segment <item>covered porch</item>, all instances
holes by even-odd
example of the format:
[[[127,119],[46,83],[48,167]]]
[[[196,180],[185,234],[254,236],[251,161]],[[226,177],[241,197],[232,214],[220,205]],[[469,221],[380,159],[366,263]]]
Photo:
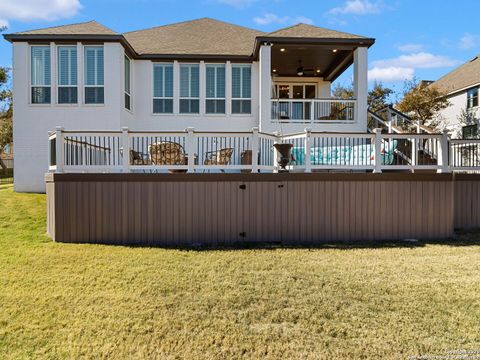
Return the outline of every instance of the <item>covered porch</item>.
[[[367,80],[368,48],[374,43],[374,39],[312,27],[305,23],[257,38],[254,55],[259,58],[259,90],[260,102],[259,120],[260,131],[269,132],[293,133],[303,129],[307,126],[317,131],[367,132],[367,101],[368,85]],[[331,83],[353,65],[353,85],[354,93],[352,99],[336,99],[331,97]]]

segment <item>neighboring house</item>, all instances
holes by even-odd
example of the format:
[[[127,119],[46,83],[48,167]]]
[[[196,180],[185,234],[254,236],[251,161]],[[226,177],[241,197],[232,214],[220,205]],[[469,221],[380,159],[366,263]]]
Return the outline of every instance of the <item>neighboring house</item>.
[[[8,145],[7,145],[4,150],[0,156],[1,160],[3,163],[7,168],[8,169],[13,169],[14,165],[13,150],[13,143]],[[1,172],[1,167],[0,170]]]
[[[450,106],[440,112],[438,117],[440,121],[444,122],[446,128],[451,133],[454,138],[479,138],[479,130],[480,111],[479,104],[480,70],[480,58],[477,56],[431,84],[441,91],[445,92],[450,103]],[[462,114],[468,114],[468,121],[462,118]]]
[[[265,133],[281,132],[290,133],[302,131],[307,127],[315,131],[367,132],[367,53],[374,39],[303,24],[294,25],[271,33],[266,33],[207,18],[119,34],[94,21],[4,35],[13,44],[14,139],[16,164],[15,191],[38,192],[45,191],[44,176],[48,168],[48,150],[47,133],[60,126],[68,130],[91,131],[120,130],[123,126],[136,131],[181,131],[190,126],[197,131],[251,131],[255,126]],[[355,99],[336,102],[331,100],[330,84],[353,63]]]

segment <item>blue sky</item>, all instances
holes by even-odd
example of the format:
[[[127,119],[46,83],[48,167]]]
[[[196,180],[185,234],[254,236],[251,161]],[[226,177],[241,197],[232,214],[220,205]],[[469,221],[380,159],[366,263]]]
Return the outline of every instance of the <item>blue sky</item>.
[[[298,22],[310,23],[314,25],[376,38],[376,43],[369,51],[369,78],[379,80],[398,91],[402,90],[404,80],[412,78],[435,80],[455,67],[480,53],[480,29],[477,24],[480,11],[480,0],[445,1],[431,0],[337,0],[327,1],[323,0],[309,1],[295,0],[150,0],[0,0],[0,25],[8,25],[7,33],[77,22],[88,21],[94,19],[118,32],[123,32],[203,17],[210,17],[269,32]],[[11,66],[11,45],[3,39],[0,43],[0,65]],[[336,81],[348,83],[351,75],[347,73]]]

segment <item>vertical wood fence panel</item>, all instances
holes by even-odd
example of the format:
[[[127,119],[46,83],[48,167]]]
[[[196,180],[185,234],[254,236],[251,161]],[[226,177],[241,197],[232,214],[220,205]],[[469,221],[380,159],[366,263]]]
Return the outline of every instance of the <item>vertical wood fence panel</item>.
[[[471,228],[480,227],[480,178],[471,181],[457,180],[450,174],[410,174],[406,173],[374,174],[51,174],[47,174],[47,232],[57,241],[158,246],[225,245],[274,243],[290,245],[311,245],[327,242],[348,241],[391,240],[411,238],[427,239],[440,239],[452,236],[454,227]]]

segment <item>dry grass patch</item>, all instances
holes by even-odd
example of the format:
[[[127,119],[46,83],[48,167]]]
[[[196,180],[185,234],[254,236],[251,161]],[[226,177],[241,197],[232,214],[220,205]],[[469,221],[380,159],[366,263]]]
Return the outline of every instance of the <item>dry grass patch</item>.
[[[458,246],[442,244],[413,247],[392,247],[353,249],[298,249],[191,251],[54,243],[45,236],[45,195],[14,194],[10,186],[0,188],[0,359],[42,358],[103,358],[220,359],[224,358],[317,359],[374,358],[391,359],[406,358],[411,355],[440,353],[447,349],[480,349],[480,247],[476,245]]]

